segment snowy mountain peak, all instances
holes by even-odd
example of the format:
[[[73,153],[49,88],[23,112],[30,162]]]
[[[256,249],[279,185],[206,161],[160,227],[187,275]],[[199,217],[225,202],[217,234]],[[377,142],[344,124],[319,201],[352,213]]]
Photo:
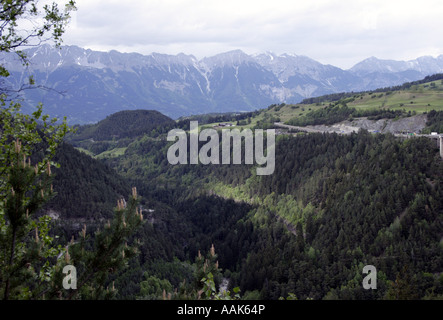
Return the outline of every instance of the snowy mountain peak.
[[[207,57],[201,60],[201,63],[207,67],[205,68],[212,69],[218,67],[223,67],[227,66],[231,67],[238,66],[245,63],[253,63],[255,62],[252,56],[248,55],[240,50],[234,50],[229,52],[221,53],[211,57]]]
[[[28,91],[28,100],[33,105],[44,99],[46,106],[58,116],[61,109],[66,111],[69,120],[75,123],[100,120],[107,115],[123,109],[152,108],[174,118],[185,115],[215,112],[235,112],[263,108],[275,103],[296,103],[306,98],[332,93],[371,90],[421,79],[428,75],[443,72],[443,54],[436,58],[426,56],[408,61],[383,60],[373,57],[362,61],[348,71],[329,65],[325,65],[306,56],[293,54],[277,54],[270,52],[249,55],[240,50],[235,50],[198,60],[194,56],[182,53],[175,55],[156,53],[145,55],[137,53],[123,53],[113,50],[109,52],[95,51],[74,46],[64,46],[60,49],[45,45],[26,50],[31,63],[29,69],[25,69],[15,54],[0,53],[0,64],[11,72],[11,76],[4,80],[12,87],[17,86],[30,73],[35,75],[36,83],[67,93],[63,98],[51,92]]]
[[[426,74],[438,73],[443,72],[443,58],[441,54],[439,57],[435,58],[431,56],[423,56],[413,60],[405,61],[387,60],[379,59],[375,57],[371,57],[362,61],[358,63],[349,70],[350,71],[356,74],[363,75],[361,74],[382,73],[390,73],[410,71],[415,71]]]

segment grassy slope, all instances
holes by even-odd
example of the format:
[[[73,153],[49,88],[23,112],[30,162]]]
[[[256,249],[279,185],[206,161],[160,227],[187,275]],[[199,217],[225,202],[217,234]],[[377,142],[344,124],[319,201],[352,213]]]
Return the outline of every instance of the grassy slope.
[[[377,93],[372,95],[366,94],[361,94],[355,101],[348,103],[348,107],[365,108],[367,109],[372,108],[403,109],[407,111],[415,111],[419,113],[427,112],[433,109],[438,111],[443,109],[443,83],[439,80],[411,87],[411,89],[406,91],[394,91],[391,93]]]
[[[443,84],[441,80],[437,80],[423,84],[413,86],[408,90],[403,90],[371,94],[367,93],[357,93],[351,98],[335,101],[325,102],[321,104],[301,104],[276,106],[272,108],[264,109],[256,117],[252,118],[251,124],[246,126],[239,127],[244,128],[253,127],[257,122],[269,117],[279,118],[281,122],[285,122],[293,118],[302,116],[311,111],[323,108],[328,105],[342,102],[346,102],[349,107],[353,107],[359,109],[388,109],[397,110],[414,111],[418,114],[431,111],[432,110],[443,111]]]

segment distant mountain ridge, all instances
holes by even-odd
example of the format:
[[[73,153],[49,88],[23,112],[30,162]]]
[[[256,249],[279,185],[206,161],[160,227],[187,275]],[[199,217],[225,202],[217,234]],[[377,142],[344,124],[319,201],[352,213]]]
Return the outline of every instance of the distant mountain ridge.
[[[58,117],[66,116],[71,124],[94,123],[113,113],[123,110],[143,109],[156,110],[172,118],[194,114],[249,111],[265,107],[275,103],[296,103],[306,98],[340,92],[361,91],[396,85],[420,79],[431,74],[443,72],[443,54],[436,58],[422,57],[409,61],[380,60],[374,57],[364,60],[347,71],[331,65],[324,65],[308,57],[288,54],[277,55],[270,52],[252,55],[236,50],[197,60],[196,56],[183,54],[173,55],[155,53],[144,55],[136,53],[100,52],[73,46],[63,46],[60,50],[47,45],[26,50],[32,64],[26,71],[13,54],[1,53],[0,64],[10,70],[11,76],[6,79],[9,87],[18,88],[28,74],[33,74],[37,84],[54,90],[28,90],[24,92],[25,103],[31,107],[42,101],[45,106],[45,112]]]

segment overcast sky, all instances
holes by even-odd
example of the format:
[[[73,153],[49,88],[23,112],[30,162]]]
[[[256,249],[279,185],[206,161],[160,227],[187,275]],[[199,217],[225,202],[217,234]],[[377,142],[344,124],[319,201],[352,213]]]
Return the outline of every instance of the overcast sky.
[[[186,53],[201,58],[236,49],[240,49],[249,54],[270,51],[277,54],[288,53],[308,56],[324,64],[330,64],[346,69],[366,58],[373,56],[381,59],[410,60],[425,55],[437,56],[443,53],[443,0],[437,0],[302,0],[124,0],[76,0],[78,9],[64,39],[64,43],[102,51],[117,50],[123,52],[138,52],[144,54],[155,52],[171,54]]]

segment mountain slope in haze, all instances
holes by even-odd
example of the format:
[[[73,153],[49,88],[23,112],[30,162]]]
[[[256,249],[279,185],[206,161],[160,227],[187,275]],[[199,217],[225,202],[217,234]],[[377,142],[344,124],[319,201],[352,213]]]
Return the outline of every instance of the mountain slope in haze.
[[[366,74],[370,74],[376,72],[383,73],[404,72],[409,70],[413,70],[420,73],[426,73],[428,74],[433,73],[437,70],[441,69],[443,65],[443,55],[441,55],[436,58],[429,56],[423,56],[418,58],[414,60],[407,61],[403,61],[387,60],[379,59],[375,57],[371,57],[362,61],[358,63],[350,69],[353,73],[361,75]]]
[[[63,46],[61,50],[45,45],[27,50],[32,63],[26,71],[13,54],[1,53],[0,63],[10,70],[11,76],[6,79],[10,87],[18,89],[29,74],[34,75],[36,83],[52,90],[27,90],[23,93],[25,103],[28,108],[40,102],[44,103],[46,112],[53,116],[66,116],[71,124],[80,124],[96,122],[117,111],[136,109],[155,109],[172,118],[194,114],[250,111],[276,103],[295,103],[307,98],[331,93],[370,90],[380,87],[390,86],[422,78],[427,75],[443,71],[443,55],[437,58],[423,57],[407,62],[381,60],[374,58],[367,59],[347,71],[330,65],[324,65],[307,57],[287,54],[277,55],[270,53],[249,55],[239,50],[219,54],[199,60],[193,56],[184,54],[172,55],[154,53],[145,55],[135,53],[103,52],[83,49],[75,46]]]
[[[255,59],[264,67],[268,70],[272,71],[278,78],[285,88],[290,88],[292,92],[298,93],[302,97],[310,97],[318,95],[321,91],[325,92],[352,91],[361,86],[361,80],[358,76],[334,66],[330,65],[324,65],[310,58],[305,56],[285,54],[278,56],[272,53],[256,54]]]

